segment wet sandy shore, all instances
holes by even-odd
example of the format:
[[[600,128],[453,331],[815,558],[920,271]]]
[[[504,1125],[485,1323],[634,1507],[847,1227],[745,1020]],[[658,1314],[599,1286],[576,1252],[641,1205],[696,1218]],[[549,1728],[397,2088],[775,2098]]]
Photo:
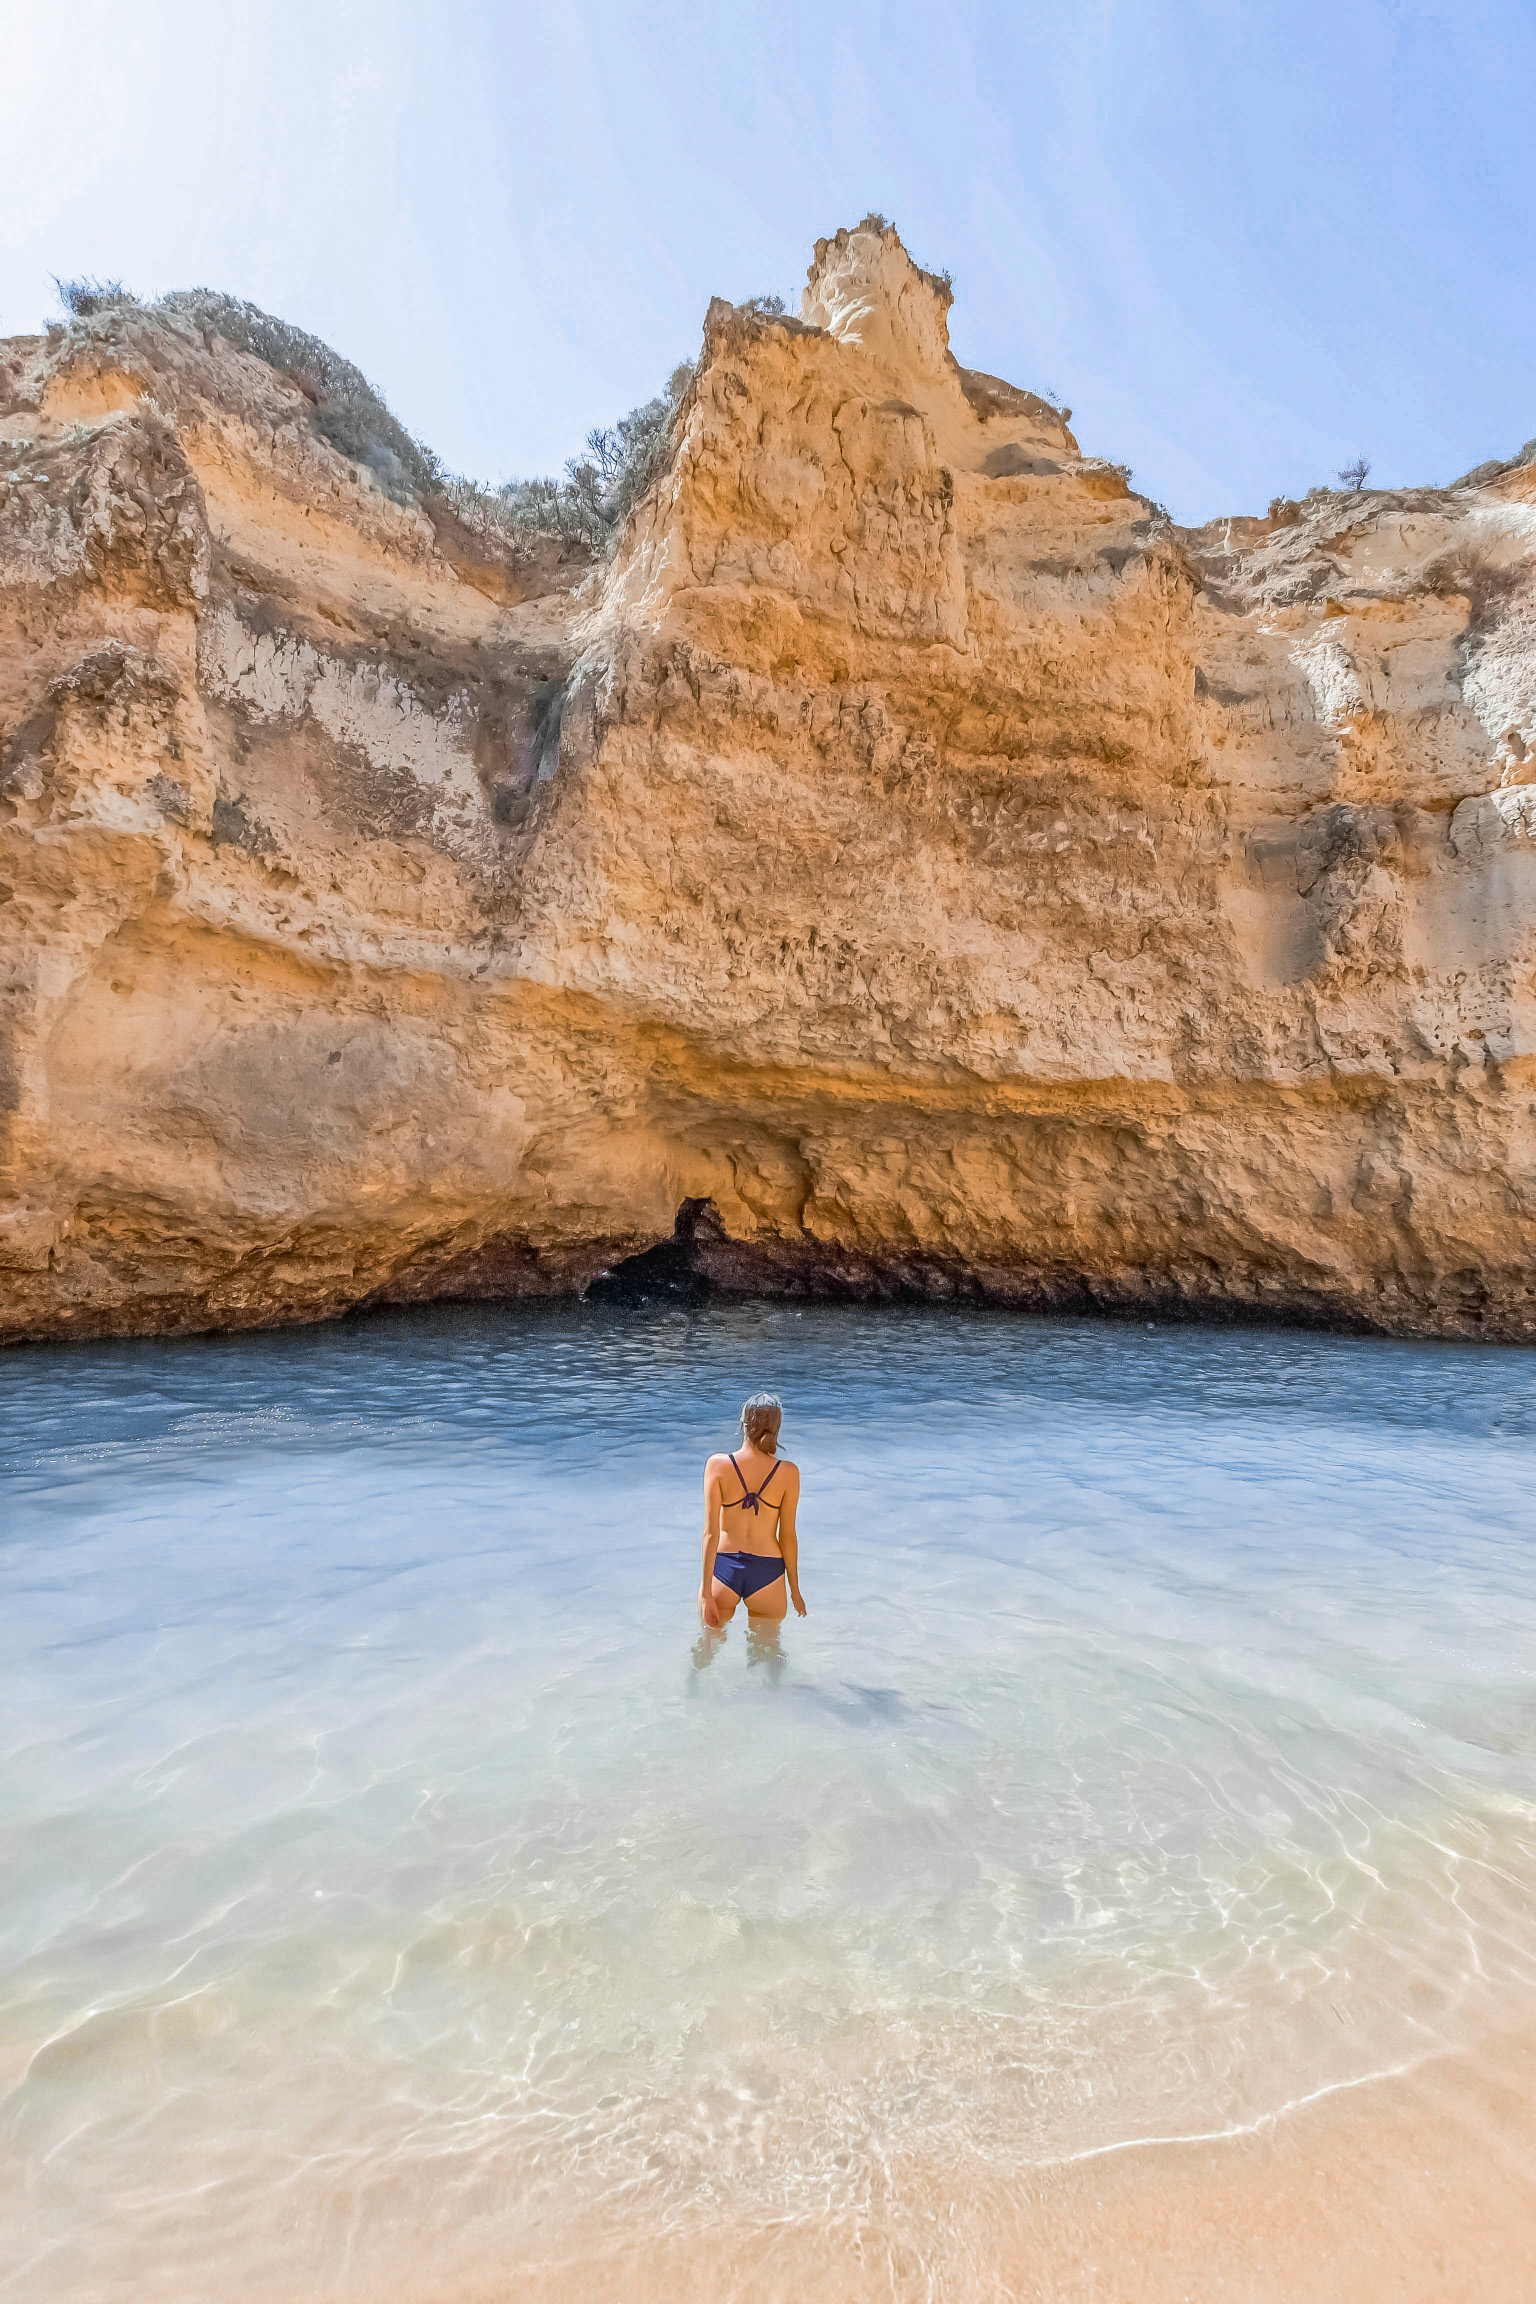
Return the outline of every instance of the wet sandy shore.
[[[1309,2304],[1527,2304],[1536,2293],[1536,2034],[1526,2034],[1307,2104],[1245,2136],[1134,2147],[1027,2174],[978,2198],[931,2168],[891,2168],[892,2216],[882,2223],[702,2233],[586,2252],[578,2239],[563,2260],[412,2294],[411,2304],[485,2304],[514,2297],[522,2304],[713,2304],[874,2304],[874,2299],[985,2304]]]

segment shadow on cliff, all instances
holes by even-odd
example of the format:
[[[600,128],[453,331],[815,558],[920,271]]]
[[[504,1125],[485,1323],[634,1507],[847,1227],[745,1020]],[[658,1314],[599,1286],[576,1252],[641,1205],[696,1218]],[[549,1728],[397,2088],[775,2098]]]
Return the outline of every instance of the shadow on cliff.
[[[1339,1313],[1304,1297],[1246,1300],[1213,1287],[1182,1294],[1130,1272],[1117,1283],[1061,1269],[974,1269],[923,1253],[885,1250],[876,1257],[805,1237],[747,1242],[730,1238],[712,1198],[689,1198],[678,1209],[672,1237],[601,1272],[582,1292],[586,1302],[636,1309],[659,1306],[695,1307],[714,1301],[775,1298],[848,1303],[957,1303],[1039,1314],[1219,1326],[1274,1326],[1364,1334],[1381,1332],[1368,1320]]]
[[[837,1248],[810,1238],[748,1242],[730,1239],[714,1200],[690,1197],[679,1205],[672,1237],[600,1273],[583,1292],[588,1302],[637,1308],[658,1305],[695,1306],[712,1300],[781,1297],[850,1302],[959,1300],[985,1302],[988,1292],[974,1277],[929,1259],[888,1254],[876,1259]]]

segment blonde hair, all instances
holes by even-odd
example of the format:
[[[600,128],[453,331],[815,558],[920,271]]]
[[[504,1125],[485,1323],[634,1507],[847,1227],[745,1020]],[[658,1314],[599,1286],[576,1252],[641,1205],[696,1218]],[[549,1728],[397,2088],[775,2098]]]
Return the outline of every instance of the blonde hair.
[[[743,1439],[763,1452],[771,1454],[775,1452],[782,1418],[782,1404],[778,1397],[765,1391],[753,1395],[745,1402],[741,1411],[740,1424]]]

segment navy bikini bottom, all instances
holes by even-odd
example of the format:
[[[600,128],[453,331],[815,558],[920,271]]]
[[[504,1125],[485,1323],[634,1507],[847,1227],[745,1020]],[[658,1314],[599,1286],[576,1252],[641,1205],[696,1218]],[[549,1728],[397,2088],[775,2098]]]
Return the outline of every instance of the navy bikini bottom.
[[[785,1569],[781,1556],[717,1551],[714,1567],[714,1577],[742,1599],[749,1599],[784,1575]]]

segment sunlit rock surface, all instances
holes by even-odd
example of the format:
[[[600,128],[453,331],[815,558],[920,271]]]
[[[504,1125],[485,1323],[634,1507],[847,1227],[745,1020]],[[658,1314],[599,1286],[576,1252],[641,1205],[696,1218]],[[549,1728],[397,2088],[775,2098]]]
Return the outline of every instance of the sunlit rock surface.
[[[947,289],[873,223],[819,244],[798,321],[715,302],[669,466],[602,563],[482,534],[435,501],[396,503],[313,432],[303,386],[186,321],[127,308],[0,352],[0,1335],[224,1326],[330,1315],[363,1301],[579,1289],[665,1241],[672,1287],[983,1294],[1005,1302],[1256,1308],[1420,1332],[1536,1335],[1536,461],[1486,466],[1451,488],[1327,494],[1190,533],[1076,444],[1063,411],[951,358]]]

